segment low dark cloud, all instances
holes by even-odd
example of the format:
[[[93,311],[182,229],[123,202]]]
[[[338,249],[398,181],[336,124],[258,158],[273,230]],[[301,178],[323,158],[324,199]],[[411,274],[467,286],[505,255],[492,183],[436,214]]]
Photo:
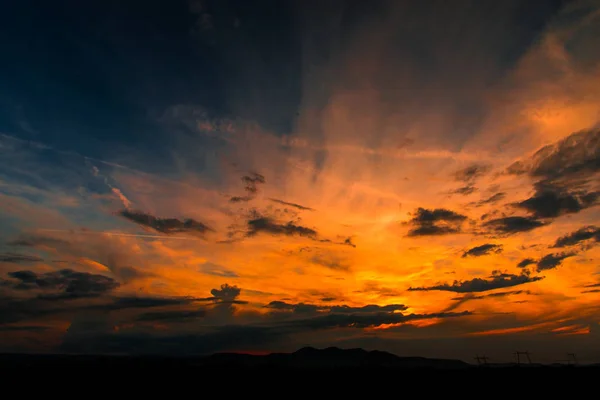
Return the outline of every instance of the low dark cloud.
[[[52,247],[68,245],[70,243],[65,240],[46,236],[22,234],[18,238],[8,242],[7,244],[12,246],[35,247],[40,247],[47,246]]]
[[[535,262],[537,261],[531,258],[527,258],[522,260],[517,264],[517,267],[522,268],[524,268],[528,266],[529,265],[537,263]]]
[[[486,174],[490,171],[490,166],[482,164],[473,164],[457,171],[453,175],[455,180],[465,182],[470,182]]]
[[[585,177],[600,171],[600,129],[585,130],[574,133],[553,144],[545,146],[539,150],[528,160],[521,160],[511,165],[508,169],[508,173],[518,174],[522,174],[526,173],[534,177],[542,178],[548,180],[558,180],[566,178],[576,178]]]
[[[467,217],[453,211],[445,209],[435,209],[431,210],[422,208],[418,208],[411,219],[406,223],[412,227],[408,232],[408,236],[428,236],[458,233],[461,231],[462,224],[467,218]]]
[[[506,197],[506,193],[502,192],[499,192],[487,198],[481,200],[475,203],[471,203],[471,204],[477,206],[475,207],[480,207],[484,205],[497,203],[498,202],[502,200]]]
[[[561,265],[561,264],[564,259],[577,255],[573,252],[569,252],[571,253],[550,254],[543,256],[537,263],[537,271],[540,272],[544,270],[554,269]]]
[[[535,194],[531,197],[514,205],[519,208],[526,210],[535,218],[555,218],[567,214],[577,213],[596,204],[600,196],[600,192],[588,192],[584,190],[570,191],[561,186],[544,182],[537,182]]]
[[[108,310],[133,309],[138,309],[161,307],[175,306],[189,304],[198,301],[202,301],[202,299],[198,299],[191,297],[140,297],[136,296],[134,297],[120,297],[113,299],[110,303],[90,306],[92,308],[100,308]]]
[[[345,262],[344,261],[333,256],[329,256],[322,254],[316,254],[310,258],[311,262],[325,267],[333,270],[342,271],[347,271],[350,269],[350,265]]]
[[[232,301],[236,299],[241,294],[241,289],[234,285],[232,286],[228,284],[222,284],[219,289],[211,289],[211,293],[216,300],[223,301]]]
[[[166,234],[183,233],[194,233],[203,235],[210,231],[214,231],[212,229],[203,223],[192,219],[186,219],[182,220],[175,218],[159,218],[140,211],[123,210],[118,212],[119,215],[142,226],[151,228],[157,232]]]
[[[0,262],[13,263],[23,263],[40,262],[44,260],[37,256],[27,255],[15,253],[8,252],[6,253],[0,253]]]
[[[463,296],[450,299],[456,301],[471,300],[482,300],[488,298],[498,298],[511,296],[515,295],[526,294],[530,296],[531,292],[526,290],[516,290],[514,291],[508,291],[492,293],[487,294],[483,295],[474,295],[470,294]]]
[[[592,284],[584,285],[585,288],[596,288],[596,287],[600,288],[600,283],[596,283]]]
[[[317,239],[317,231],[313,229],[299,225],[291,221],[284,223],[280,223],[269,217],[263,216],[257,213],[254,213],[252,218],[247,221],[248,229],[247,236],[253,236],[261,233],[265,233],[273,235],[294,236],[299,236],[313,239]]]
[[[498,233],[505,234],[512,234],[529,231],[545,225],[545,223],[532,217],[512,216],[507,217],[498,218],[487,221],[483,224],[484,227],[489,228]]]
[[[269,198],[270,201],[286,206],[288,206],[307,211],[314,211],[314,209],[309,207],[304,206],[296,203],[293,203],[277,199],[271,198]]]
[[[361,290],[353,291],[356,293],[366,293],[370,295],[374,294],[383,297],[397,297],[402,295],[401,291],[395,288],[381,286],[376,282],[366,282]]]
[[[600,197],[600,192],[596,190],[590,190],[589,185],[597,184],[597,174],[600,170],[600,130],[596,129],[576,132],[553,144],[545,146],[539,150],[531,157],[512,164],[507,171],[512,174],[526,174],[538,181],[534,185],[535,192],[533,196],[515,205],[528,211],[536,218],[555,218],[562,215],[575,213],[598,204]]]
[[[471,256],[476,257],[482,256],[494,253],[500,253],[503,249],[502,245],[492,244],[488,243],[478,246],[474,247],[464,252],[462,256],[463,258]]]
[[[196,319],[205,317],[207,313],[205,309],[199,309],[195,310],[180,310],[160,311],[143,313],[139,315],[135,318],[136,321],[155,322],[182,323],[185,322],[190,322],[196,320]]]
[[[236,272],[228,269],[222,266],[208,262],[207,262],[200,265],[199,268],[200,272],[209,275],[224,277],[231,278],[237,278],[240,276]]]
[[[543,279],[543,277],[537,276],[532,277],[527,273],[523,273],[519,275],[510,274],[494,271],[491,276],[486,279],[480,278],[475,278],[470,280],[460,281],[455,280],[452,284],[445,283],[427,287],[410,287],[408,291],[431,291],[435,290],[440,291],[447,291],[461,293],[483,292],[496,289],[511,287],[537,281]]]
[[[39,274],[35,272],[27,270],[16,271],[7,273],[10,279],[2,281],[3,286],[7,286],[15,290],[30,291],[40,291],[37,297],[41,299],[53,300],[68,299],[74,299],[88,297],[98,297],[117,288],[121,285],[113,279],[109,277],[101,275],[74,271],[70,269],[63,269],[58,271]]]
[[[400,312],[357,313],[343,314],[345,313],[330,313],[325,315],[309,318],[290,321],[289,325],[302,329],[319,330],[337,328],[356,328],[361,329],[380,326],[386,324],[399,324],[417,320],[440,318],[451,318],[467,316],[473,314],[469,311],[465,311],[458,313],[451,313],[413,314],[406,315]]]
[[[472,185],[468,185],[466,186],[460,187],[454,190],[450,191],[450,194],[458,194],[466,196],[471,194],[478,190],[477,189],[476,187]]]
[[[353,307],[346,305],[320,305],[301,303],[289,303],[282,301],[273,301],[264,307],[279,311],[288,311],[301,314],[321,312],[320,313],[350,314],[373,313],[391,313],[399,311],[405,311],[408,307],[401,304],[391,304],[383,306],[375,305],[366,305],[362,307]]]
[[[586,226],[581,228],[576,231],[561,237],[557,239],[555,243],[552,247],[557,248],[572,246],[576,245],[582,242],[585,242],[591,239],[595,242],[600,242],[600,228],[593,226]]]

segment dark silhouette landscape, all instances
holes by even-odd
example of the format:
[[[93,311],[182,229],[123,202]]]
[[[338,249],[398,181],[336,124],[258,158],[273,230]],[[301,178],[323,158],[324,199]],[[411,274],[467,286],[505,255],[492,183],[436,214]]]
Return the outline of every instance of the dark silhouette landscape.
[[[63,355],[4,354],[0,355],[0,365],[3,369],[10,368],[100,368],[114,371],[128,369],[132,371],[143,369],[153,370],[179,368],[190,370],[262,370],[329,371],[340,371],[397,370],[419,372],[468,372],[488,370],[503,371],[532,369],[557,370],[566,371],[583,369],[600,371],[600,364],[583,364],[579,365],[563,363],[546,364],[534,363],[503,363],[471,364],[460,360],[417,357],[402,357],[383,351],[368,351],[360,348],[350,349],[342,349],[335,347],[320,349],[305,347],[291,353],[273,353],[262,355],[239,353],[217,353],[206,356],[172,357],[160,356],[85,355]]]

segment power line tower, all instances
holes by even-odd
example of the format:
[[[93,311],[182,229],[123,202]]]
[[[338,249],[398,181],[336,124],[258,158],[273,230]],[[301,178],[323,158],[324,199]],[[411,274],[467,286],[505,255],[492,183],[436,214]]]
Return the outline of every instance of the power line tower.
[[[521,364],[521,356],[526,356],[527,359],[529,364],[533,363],[531,361],[530,355],[528,351],[517,351],[513,354],[516,356],[517,364],[519,367]]]
[[[568,365],[578,365],[578,362],[575,353],[569,353],[567,354],[568,358],[567,361]],[[573,364],[570,363],[572,362]]]
[[[476,355],[476,357],[475,358],[479,366],[487,366],[489,358],[486,356],[485,355],[483,356]]]

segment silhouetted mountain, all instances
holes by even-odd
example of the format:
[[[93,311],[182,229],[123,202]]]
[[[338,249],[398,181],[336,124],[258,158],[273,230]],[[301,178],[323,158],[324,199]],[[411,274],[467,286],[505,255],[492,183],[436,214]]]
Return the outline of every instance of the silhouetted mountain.
[[[369,367],[418,368],[449,369],[467,369],[470,365],[462,361],[457,360],[435,359],[416,357],[399,357],[390,353],[379,351],[368,351],[359,348],[353,349],[342,349],[334,347],[323,349],[316,349],[309,346],[292,353],[275,353],[262,356],[231,353],[218,353],[201,360],[202,365],[246,367],[280,367],[303,368],[346,368]]]

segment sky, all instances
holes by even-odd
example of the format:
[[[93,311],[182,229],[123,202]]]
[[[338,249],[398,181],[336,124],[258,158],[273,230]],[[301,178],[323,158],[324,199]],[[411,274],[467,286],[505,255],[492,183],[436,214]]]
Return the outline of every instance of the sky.
[[[534,362],[556,362],[575,352],[580,362],[600,362],[600,84],[600,2],[596,0],[528,2],[518,1],[299,0],[41,1],[3,1],[0,10],[0,350],[7,352],[193,355],[227,351],[258,353],[294,351],[304,346],[378,349],[399,355],[462,359],[471,363],[477,354],[498,362],[512,361],[514,351],[529,351]]]

